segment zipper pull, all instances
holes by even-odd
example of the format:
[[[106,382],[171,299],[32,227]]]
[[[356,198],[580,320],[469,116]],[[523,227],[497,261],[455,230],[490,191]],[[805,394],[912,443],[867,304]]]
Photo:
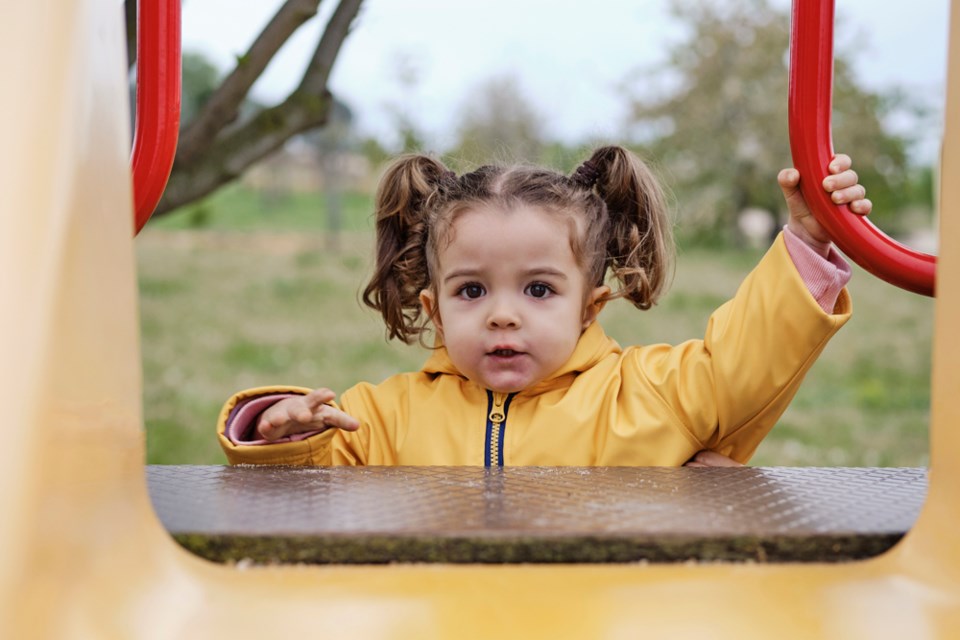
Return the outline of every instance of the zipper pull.
[[[505,415],[503,409],[506,395],[504,394],[493,392],[493,405],[488,417],[491,423],[497,426],[501,425],[505,419]]]

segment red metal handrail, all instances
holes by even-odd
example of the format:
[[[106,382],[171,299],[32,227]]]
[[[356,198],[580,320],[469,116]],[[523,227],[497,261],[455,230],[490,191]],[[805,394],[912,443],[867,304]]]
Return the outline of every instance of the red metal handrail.
[[[152,214],[166,186],[171,170],[178,140],[181,96],[181,33],[180,0],[138,0],[136,115],[132,159],[135,235],[140,231]]]
[[[794,0],[792,19],[789,96],[789,130],[793,160],[802,177],[800,187],[813,214],[843,252],[867,271],[890,283],[913,292],[930,296],[934,295],[936,257],[910,249],[887,236],[866,218],[852,213],[847,206],[834,204],[822,186],[823,179],[828,175],[827,166],[834,156],[831,123],[832,100],[834,0]]]

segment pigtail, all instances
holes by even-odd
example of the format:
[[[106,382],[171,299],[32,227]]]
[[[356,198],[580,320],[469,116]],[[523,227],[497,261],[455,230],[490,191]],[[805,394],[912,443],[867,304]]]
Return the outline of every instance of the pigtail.
[[[606,266],[622,286],[610,297],[624,297],[638,308],[645,310],[655,304],[668,285],[672,275],[673,261],[673,241],[665,195],[650,169],[636,156],[622,147],[610,146],[597,149],[593,154],[570,178],[580,186],[593,189],[606,205],[609,218]]]
[[[391,164],[380,181],[375,199],[376,231],[376,260],[374,273],[362,294],[362,300],[368,306],[380,312],[386,324],[388,339],[397,338],[409,344],[424,331],[425,320],[419,298],[420,291],[428,287],[429,281],[426,247],[428,232],[427,215],[433,200],[441,195],[446,185],[456,181],[454,174],[438,161],[422,155],[410,155],[399,158]]]

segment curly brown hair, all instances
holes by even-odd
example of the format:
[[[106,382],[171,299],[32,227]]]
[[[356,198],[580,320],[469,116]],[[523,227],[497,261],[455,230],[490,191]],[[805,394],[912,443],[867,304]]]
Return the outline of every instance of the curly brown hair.
[[[438,272],[438,256],[450,240],[454,222],[460,213],[486,206],[509,212],[527,205],[571,220],[571,248],[589,283],[603,285],[608,271],[620,284],[605,299],[625,298],[639,309],[648,310],[665,291],[672,271],[674,249],[666,199],[651,170],[634,154],[619,146],[600,147],[570,176],[539,167],[487,165],[458,177],[438,160],[422,155],[407,155],[394,160],[381,179],[376,196],[376,224],[377,246],[375,271],[362,295],[364,303],[383,314],[388,336],[409,343],[423,334],[427,322],[419,298],[420,291],[433,287],[432,275]]]

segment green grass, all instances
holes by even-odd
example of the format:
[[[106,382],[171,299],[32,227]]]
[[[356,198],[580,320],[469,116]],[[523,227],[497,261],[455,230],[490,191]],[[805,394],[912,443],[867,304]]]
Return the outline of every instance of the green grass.
[[[340,392],[360,380],[378,381],[396,372],[418,368],[427,356],[423,349],[385,342],[380,319],[357,302],[357,294],[370,270],[369,198],[355,197],[336,251],[323,233],[323,203],[319,197],[290,200],[288,208],[257,220],[257,195],[235,186],[215,197],[204,230],[191,229],[182,211],[150,224],[137,240],[140,288],[148,453],[149,463],[218,464],[225,461],[214,436],[214,424],[222,402],[236,390],[257,385],[281,383],[328,386]],[[932,319],[933,301],[894,289],[856,268],[852,285],[855,315],[833,340],[808,375],[795,401],[755,456],[753,464],[772,465],[911,466],[927,464]],[[680,252],[674,285],[660,306],[642,313],[620,300],[610,304],[601,317],[607,331],[622,343],[677,342],[702,335],[709,313],[732,293],[760,254],[690,250]]]
[[[231,183],[206,198],[150,221],[150,228],[167,230],[182,229],[201,229],[235,231],[325,231],[329,224],[326,199],[322,193],[297,193],[293,192],[272,194],[251,189],[240,183]],[[371,194],[348,192],[341,196],[342,218],[339,228],[345,231],[363,231],[373,229],[372,210],[372,199]]]

